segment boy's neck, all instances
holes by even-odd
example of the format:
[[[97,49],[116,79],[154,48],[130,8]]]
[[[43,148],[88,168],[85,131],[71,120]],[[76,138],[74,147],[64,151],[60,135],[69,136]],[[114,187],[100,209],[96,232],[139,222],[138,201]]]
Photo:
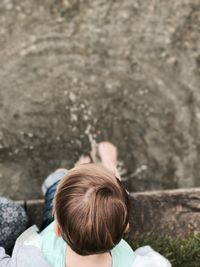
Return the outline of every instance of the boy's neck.
[[[105,267],[112,267],[112,258],[110,253],[109,252],[100,254],[96,254],[87,256],[82,256],[73,251],[68,245],[67,249],[66,258],[66,267],[73,267],[77,266],[84,267],[96,267],[100,266]]]

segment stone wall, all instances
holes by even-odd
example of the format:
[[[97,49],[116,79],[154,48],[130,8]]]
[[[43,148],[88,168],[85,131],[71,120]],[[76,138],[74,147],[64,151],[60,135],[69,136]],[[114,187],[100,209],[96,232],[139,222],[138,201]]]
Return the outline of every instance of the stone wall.
[[[82,152],[88,152],[92,143],[105,139],[114,142],[119,148],[121,165],[124,180],[130,191],[135,191],[183,187],[200,186],[200,87],[200,0],[145,0],[114,0],[1,0],[0,5],[0,64],[0,194],[17,199],[40,198],[40,185],[44,177],[55,168],[62,166],[70,167]]]
[[[132,193],[130,197],[131,201],[131,207],[130,226],[129,237],[133,238],[137,236],[141,236],[148,233],[152,233],[160,235],[178,236],[182,238],[187,236],[192,233],[196,232],[200,232],[200,187],[195,189],[180,190],[171,190],[148,192]],[[40,227],[41,225],[43,208],[44,202],[41,200],[27,200],[23,205],[25,206],[29,219],[29,225],[36,224]]]

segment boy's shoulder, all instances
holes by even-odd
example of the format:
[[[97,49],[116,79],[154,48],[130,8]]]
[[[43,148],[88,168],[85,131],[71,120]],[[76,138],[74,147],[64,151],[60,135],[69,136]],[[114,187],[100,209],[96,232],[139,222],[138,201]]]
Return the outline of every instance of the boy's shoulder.
[[[51,266],[64,266],[65,258],[64,251],[66,251],[67,244],[66,243],[61,237],[56,236],[53,227],[54,222],[53,222],[43,230],[40,234],[40,239],[41,251],[44,257]]]
[[[32,266],[36,266],[49,267],[48,263],[49,264],[54,266],[55,261],[61,260],[63,261],[61,253],[65,245],[62,239],[56,237],[53,228],[53,222],[44,230],[38,235],[38,229],[34,226],[25,231],[18,239],[16,243],[16,247],[13,254],[17,254],[18,263],[21,261],[20,267]],[[150,246],[141,247],[134,251],[126,241],[122,239],[111,251],[113,262],[113,267],[119,266],[122,267],[171,267],[170,262],[160,254],[152,249]]]
[[[113,267],[117,266],[124,267],[131,267],[135,259],[135,254],[131,247],[130,246],[126,241],[122,239],[111,251],[112,259],[113,263]]]

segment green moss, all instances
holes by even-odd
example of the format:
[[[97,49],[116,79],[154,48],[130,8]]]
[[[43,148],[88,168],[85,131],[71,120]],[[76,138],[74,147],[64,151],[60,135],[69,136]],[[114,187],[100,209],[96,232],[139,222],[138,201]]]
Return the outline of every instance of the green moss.
[[[151,234],[146,235],[142,237],[138,238],[134,240],[129,240],[129,241],[132,245],[133,249],[137,249],[138,247],[146,245],[150,245],[153,249],[157,251],[170,260],[171,263],[173,267],[200,267],[200,233],[196,234],[194,234],[185,239],[168,237],[164,237]]]

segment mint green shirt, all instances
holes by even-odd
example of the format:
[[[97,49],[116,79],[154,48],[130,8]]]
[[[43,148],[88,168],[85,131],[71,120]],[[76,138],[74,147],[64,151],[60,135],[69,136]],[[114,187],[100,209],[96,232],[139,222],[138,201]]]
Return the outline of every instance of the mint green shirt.
[[[65,241],[60,237],[57,237],[54,232],[53,227],[53,223],[51,223],[46,229],[41,232],[41,247],[42,253],[51,267],[65,267],[65,256],[67,249],[67,245]],[[122,239],[111,251],[112,261],[112,267],[130,267],[132,266],[135,259],[135,254],[132,249],[125,240]]]

